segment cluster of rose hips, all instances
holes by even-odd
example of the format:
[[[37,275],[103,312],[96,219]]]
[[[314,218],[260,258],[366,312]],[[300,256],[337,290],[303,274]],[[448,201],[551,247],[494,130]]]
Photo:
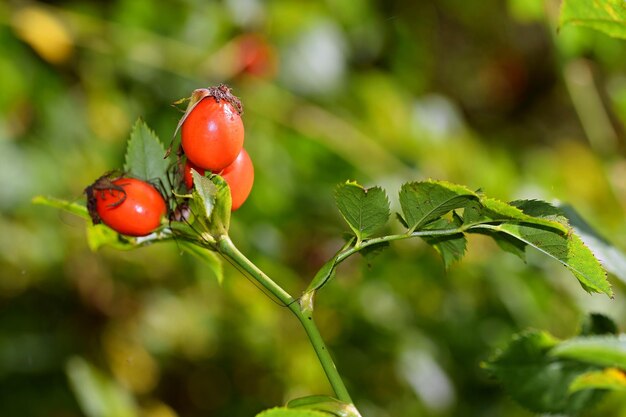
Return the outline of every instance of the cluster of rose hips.
[[[238,209],[244,202],[250,193],[254,180],[254,169],[251,159],[243,147],[244,137],[244,127],[241,119],[242,107],[241,102],[232,94],[226,85],[196,90],[192,96],[190,106],[181,120],[181,157],[179,161],[178,186],[184,186],[189,191],[193,188],[192,169],[203,175],[209,172],[222,176],[228,185],[231,193],[233,211]],[[168,213],[168,206],[164,197],[157,187],[145,181],[125,175],[107,174],[85,189],[88,209],[94,224],[104,223],[119,233],[131,236],[144,236],[150,234],[161,225],[161,221]]]

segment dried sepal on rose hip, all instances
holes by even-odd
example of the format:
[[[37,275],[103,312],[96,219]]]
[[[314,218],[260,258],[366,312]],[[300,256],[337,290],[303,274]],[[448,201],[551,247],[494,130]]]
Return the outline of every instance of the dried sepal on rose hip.
[[[195,90],[192,94],[187,110],[178,125],[181,131],[181,145],[187,158],[199,167],[213,172],[220,171],[233,162],[239,154],[243,146],[244,140],[244,128],[241,116],[243,108],[240,100],[231,93],[230,88],[222,84],[216,87]]]
[[[121,176],[109,173],[102,176],[84,190],[87,196],[87,208],[94,224],[103,223],[119,233],[131,236],[144,236],[150,234],[160,226],[161,222],[167,211],[165,200],[159,191],[149,183],[135,178]]]

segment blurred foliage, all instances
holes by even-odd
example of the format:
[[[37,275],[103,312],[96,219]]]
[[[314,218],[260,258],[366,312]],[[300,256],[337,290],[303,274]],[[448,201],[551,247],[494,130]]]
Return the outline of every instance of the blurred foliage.
[[[81,201],[83,188],[109,169],[121,168],[126,139],[139,116],[165,140],[172,135],[181,113],[170,105],[196,88],[227,82],[243,101],[246,145],[256,167],[256,184],[249,201],[233,216],[232,238],[256,263],[293,292],[301,291],[314,273],[342,244],[344,225],[332,199],[333,186],[347,179],[381,185],[394,195],[405,180],[439,178],[482,189],[500,199],[536,198],[570,203],[599,233],[626,249],[626,171],[624,122],[626,118],[626,44],[589,29],[567,26],[557,32],[558,2],[551,0],[488,0],[480,3],[448,1],[278,0],[171,1],[137,0],[39,2],[8,0],[0,5],[0,415],[105,417],[91,390],[102,390],[126,416],[248,416],[300,396],[331,393],[298,322],[227,264],[221,286],[211,269],[173,243],[127,252],[88,250],[83,220],[31,203],[33,195],[50,195]],[[517,330],[532,326],[562,337],[573,334],[585,312],[598,311],[613,317],[625,328],[624,285],[614,277],[615,301],[584,293],[561,265],[531,255],[525,264],[482,237],[472,237],[466,259],[446,272],[437,254],[423,243],[398,243],[372,260],[355,259],[340,266],[336,279],[318,294],[318,322],[363,416],[526,416],[478,366]],[[626,410],[626,394],[615,393],[589,415],[617,415]]]

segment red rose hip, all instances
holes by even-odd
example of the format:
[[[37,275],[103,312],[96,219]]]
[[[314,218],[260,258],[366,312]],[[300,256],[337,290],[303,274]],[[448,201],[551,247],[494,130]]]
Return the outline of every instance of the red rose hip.
[[[133,178],[119,178],[112,180],[107,177],[102,177],[86,190],[88,198],[88,205],[94,224],[102,222],[119,233],[131,236],[144,236],[151,233],[160,226],[161,220],[167,211],[165,201],[160,192],[150,184],[144,181]]]

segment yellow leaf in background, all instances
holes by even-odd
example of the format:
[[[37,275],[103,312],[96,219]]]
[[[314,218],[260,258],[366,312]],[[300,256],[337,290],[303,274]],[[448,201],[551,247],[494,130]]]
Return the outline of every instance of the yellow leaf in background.
[[[27,6],[16,11],[12,19],[12,26],[18,37],[28,44],[45,60],[54,64],[60,64],[68,60],[72,54],[73,50],[73,39],[67,28],[59,18],[46,9],[36,6]]]

